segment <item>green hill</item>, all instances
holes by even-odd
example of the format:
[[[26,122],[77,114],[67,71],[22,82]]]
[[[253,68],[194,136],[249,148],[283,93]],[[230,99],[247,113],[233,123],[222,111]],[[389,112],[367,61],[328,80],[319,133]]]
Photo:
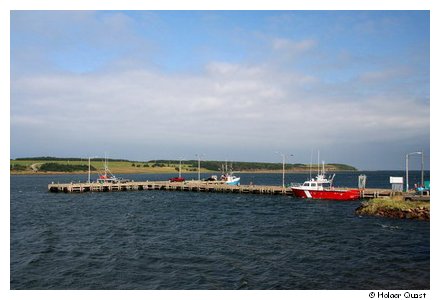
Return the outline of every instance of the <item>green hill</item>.
[[[26,173],[67,172],[78,172],[80,173],[88,171],[88,159],[80,158],[37,157],[28,157],[10,160],[10,171],[15,174]],[[132,161],[124,159],[108,159],[108,167],[115,173],[176,173],[179,169],[179,160],[166,160]],[[228,162],[228,169],[232,168],[236,172],[280,172],[282,169],[282,163],[256,162]],[[219,172],[224,164],[224,161],[200,161],[201,172]],[[355,167],[349,165],[336,163],[326,164],[326,170],[331,172],[338,171],[358,171]],[[181,162],[182,172],[198,172],[198,160],[186,160]],[[307,164],[285,164],[285,168],[286,172],[308,172],[311,166]],[[104,158],[95,158],[91,160],[91,171],[103,170]],[[312,165],[312,170],[317,170],[317,165]]]

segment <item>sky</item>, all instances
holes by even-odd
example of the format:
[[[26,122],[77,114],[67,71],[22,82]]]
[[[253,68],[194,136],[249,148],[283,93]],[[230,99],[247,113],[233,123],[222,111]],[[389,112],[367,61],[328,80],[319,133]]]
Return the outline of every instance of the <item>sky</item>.
[[[430,152],[430,11],[315,11],[90,11],[14,11],[10,12],[10,158],[39,156],[78,157],[103,156],[144,161],[158,159],[196,159],[196,153],[208,160],[281,162],[281,153],[285,154],[288,163],[309,163],[312,154],[316,162],[317,150],[325,163],[346,163],[362,170],[405,169],[405,154],[417,151],[424,151],[425,168],[429,168]],[[420,157],[411,155],[410,168],[419,169]]]

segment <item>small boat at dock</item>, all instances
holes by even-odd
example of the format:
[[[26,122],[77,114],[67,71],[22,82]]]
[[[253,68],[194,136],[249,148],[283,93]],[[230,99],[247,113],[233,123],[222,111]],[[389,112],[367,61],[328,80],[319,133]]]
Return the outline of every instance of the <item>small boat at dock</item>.
[[[232,185],[240,185],[240,177],[238,177],[232,174],[233,173],[227,173],[229,174],[222,175],[221,180],[224,181],[225,184]]]
[[[223,173],[220,178],[222,182],[228,185],[240,185],[240,177],[233,175],[232,162],[231,163],[229,171],[228,169],[228,165],[226,161],[225,164],[222,168]]]
[[[347,189],[337,188],[333,187],[333,181],[335,174],[330,178],[326,178],[324,168],[324,162],[323,164],[322,174],[318,172],[316,177],[306,181],[301,185],[299,184],[290,186],[294,195],[299,198],[313,199],[328,200],[347,201],[360,199],[360,189]]]
[[[100,173],[97,179],[97,183],[103,184],[104,183],[125,183],[129,181],[128,179],[119,178],[114,175],[113,175],[108,166],[107,159],[108,158],[105,158],[104,163],[104,173]]]

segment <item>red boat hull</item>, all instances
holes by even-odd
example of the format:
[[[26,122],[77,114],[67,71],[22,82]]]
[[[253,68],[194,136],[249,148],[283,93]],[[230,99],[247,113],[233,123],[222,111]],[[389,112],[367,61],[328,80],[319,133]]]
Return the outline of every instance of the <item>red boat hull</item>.
[[[348,201],[360,199],[360,191],[356,189],[348,190],[309,190],[297,188],[293,187],[292,190],[295,196],[299,198],[329,200]]]

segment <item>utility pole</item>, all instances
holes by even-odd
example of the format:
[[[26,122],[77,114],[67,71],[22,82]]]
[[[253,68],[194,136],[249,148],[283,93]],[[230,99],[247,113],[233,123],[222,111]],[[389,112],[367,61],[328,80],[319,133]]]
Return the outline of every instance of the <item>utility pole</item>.
[[[414,152],[407,154],[406,155],[406,192],[408,192],[409,188],[409,177],[408,166],[409,156],[413,155],[418,154],[422,155],[422,161],[421,165],[422,173],[421,179],[423,182],[423,152],[419,151],[418,152]]]
[[[282,158],[282,185],[284,189],[285,183],[285,163],[286,155],[283,153],[281,153],[277,151],[276,153],[280,154]],[[293,156],[291,153],[290,156]]]
[[[196,156],[198,160],[198,179],[200,182],[200,161],[202,155],[203,156],[203,154],[201,155],[200,154],[196,154]]]
[[[421,153],[421,185],[424,186],[424,155],[422,150]]]
[[[181,176],[181,163],[184,158],[182,157],[180,158],[179,159],[179,179]]]
[[[92,182],[91,181],[91,158],[96,158],[96,156],[92,157],[88,157],[88,183]]]

